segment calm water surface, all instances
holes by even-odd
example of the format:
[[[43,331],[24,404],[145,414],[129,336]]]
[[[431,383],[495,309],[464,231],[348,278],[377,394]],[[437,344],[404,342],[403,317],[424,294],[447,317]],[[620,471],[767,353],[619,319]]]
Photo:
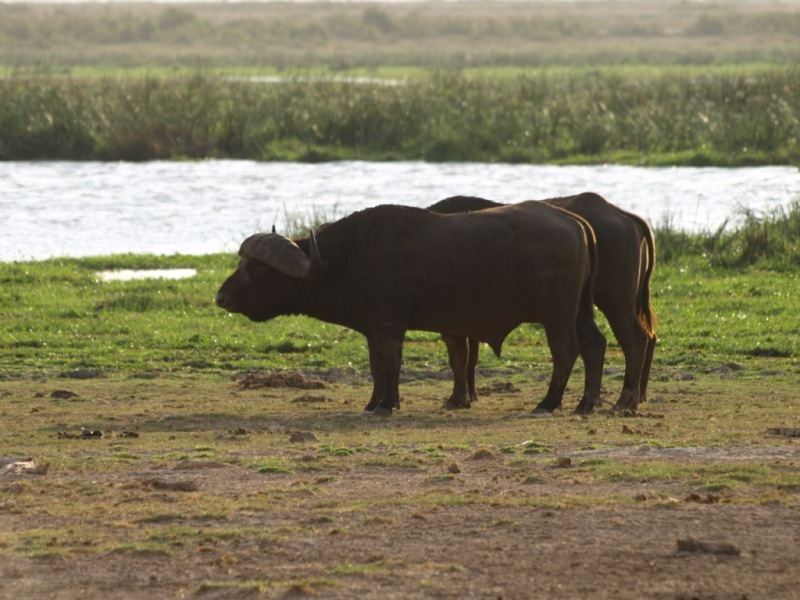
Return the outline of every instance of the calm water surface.
[[[338,162],[314,164],[235,161],[129,163],[0,162],[0,261],[123,253],[172,254],[202,254],[236,250],[246,235],[275,226],[283,232],[287,215],[338,217],[376,204],[391,203],[423,207],[453,194],[475,195],[506,202],[553,197],[592,189],[620,206],[649,218],[655,226],[668,220],[673,226],[690,231],[714,230],[727,220],[734,224],[742,209],[767,212],[800,200],[800,170],[791,167],[717,168],[650,168],[619,166],[554,166],[459,163],[434,164],[419,162]]]

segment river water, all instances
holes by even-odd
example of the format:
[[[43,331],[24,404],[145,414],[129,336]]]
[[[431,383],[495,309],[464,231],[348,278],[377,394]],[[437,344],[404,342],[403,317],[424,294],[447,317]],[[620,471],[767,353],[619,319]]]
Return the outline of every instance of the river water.
[[[200,254],[235,251],[246,235],[275,226],[282,232],[288,216],[321,216],[329,220],[377,204],[390,203],[424,207],[453,194],[475,195],[505,202],[569,195],[588,190],[596,191],[615,204],[646,217],[656,226],[666,223],[687,231],[713,231],[727,221],[732,227],[744,208],[763,214],[800,200],[800,170],[791,167],[715,168],[651,168],[620,166],[556,166],[467,163],[381,162],[346,161],[317,164],[216,160],[193,162],[102,163],[86,162],[0,162],[0,261],[6,261],[130,253],[159,254]]]

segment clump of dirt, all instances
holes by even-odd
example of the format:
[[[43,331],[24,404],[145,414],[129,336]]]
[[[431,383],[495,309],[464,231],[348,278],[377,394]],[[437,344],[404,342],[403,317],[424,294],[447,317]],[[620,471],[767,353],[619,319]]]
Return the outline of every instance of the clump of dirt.
[[[501,394],[506,393],[517,393],[521,391],[513,383],[509,382],[496,381],[484,386],[477,387],[477,391],[480,396],[489,396],[497,393]]]
[[[768,428],[767,431],[768,433],[788,437],[800,437],[800,428],[794,427],[777,427],[773,428]]]
[[[732,544],[723,542],[712,542],[697,540],[691,538],[686,539],[678,539],[677,544],[678,552],[700,553],[707,554],[716,554],[734,556],[739,556],[742,552],[738,547]]]
[[[287,388],[310,389],[325,389],[328,385],[324,382],[317,379],[311,379],[301,373],[295,373],[275,372],[277,373],[258,374],[252,373],[248,374],[245,378],[238,382],[238,387],[248,390],[266,388]]]
[[[318,403],[329,403],[334,401],[326,396],[305,394],[296,398],[291,401],[293,404],[302,403],[307,403],[311,404]]]
[[[52,391],[49,395],[50,398],[56,399],[71,400],[79,397],[78,394],[68,390],[62,389],[57,389]],[[45,392],[40,392],[36,394],[35,393],[35,397],[45,397]]]
[[[494,458],[494,454],[490,450],[482,448],[474,452],[470,457],[471,459],[476,460],[481,460],[490,458]]]

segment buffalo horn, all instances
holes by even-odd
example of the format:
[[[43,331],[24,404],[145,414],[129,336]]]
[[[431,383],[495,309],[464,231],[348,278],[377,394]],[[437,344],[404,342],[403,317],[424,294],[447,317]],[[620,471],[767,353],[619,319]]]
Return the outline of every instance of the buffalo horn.
[[[320,264],[321,259],[315,236],[313,229],[309,229],[310,251],[312,268]]]
[[[292,277],[303,279],[310,277],[315,266],[319,260],[319,254],[313,232],[311,238],[311,259],[290,239],[275,233],[261,233],[250,236],[242,243],[239,254],[260,261],[271,266],[281,272]]]

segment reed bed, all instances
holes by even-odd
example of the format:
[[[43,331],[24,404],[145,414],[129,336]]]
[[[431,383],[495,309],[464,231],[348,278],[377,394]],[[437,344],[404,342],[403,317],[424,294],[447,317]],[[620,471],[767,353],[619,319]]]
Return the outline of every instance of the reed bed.
[[[705,74],[672,72],[649,78],[627,76],[615,71],[547,73],[507,78],[469,76],[458,70],[433,71],[424,76],[405,80],[364,82],[299,75],[271,83],[225,78],[199,72],[189,77],[94,78],[12,76],[0,81],[0,160],[127,160],[225,158],[310,161],[339,159],[536,162],[624,162],[636,164],[673,164],[722,165],[800,163],[800,71],[796,68],[766,68],[737,75],[728,70]]]
[[[668,220],[656,226],[655,231],[658,244],[658,255],[660,264],[680,265],[689,262],[701,263],[708,267],[739,270],[755,267],[776,271],[794,272],[800,263],[800,196],[787,207],[761,214],[751,209],[741,209],[740,214],[732,216],[716,230],[699,233],[688,233],[674,227]],[[739,221],[734,227],[729,224],[734,220]]]

